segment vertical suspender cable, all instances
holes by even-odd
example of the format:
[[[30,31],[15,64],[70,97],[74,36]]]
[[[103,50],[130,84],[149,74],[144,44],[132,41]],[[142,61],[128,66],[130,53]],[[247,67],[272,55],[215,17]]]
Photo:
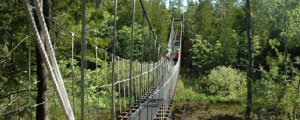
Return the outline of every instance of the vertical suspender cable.
[[[24,6],[25,11],[27,15],[28,20],[32,29],[33,29],[34,35],[35,36],[37,45],[39,50],[40,50],[42,58],[45,63],[46,67],[49,72],[49,75],[53,83],[55,89],[58,94],[59,100],[64,113],[66,118],[69,119],[73,119],[71,118],[75,116],[70,116],[68,112],[67,107],[65,104],[65,103],[64,99],[57,82],[56,80],[56,76],[54,74],[52,67],[50,63],[45,49],[44,50],[44,46],[41,40],[41,38],[38,31],[32,14],[31,11],[32,8],[30,6],[27,0],[22,0],[22,3]]]
[[[159,70],[160,62],[158,62],[157,71],[157,81],[159,78]],[[158,44],[158,51],[157,49],[158,53],[157,56],[157,60],[161,59],[159,58],[159,54],[160,44]],[[157,38],[156,39],[157,41]]]
[[[54,55],[55,53],[55,48],[56,34],[56,24],[57,24],[55,20],[54,22],[54,30],[53,35],[54,33],[53,45]],[[58,114],[57,107],[56,100],[54,100],[55,104],[56,117],[58,120]],[[54,90],[54,99],[56,99],[56,93]],[[75,110],[73,111],[75,112]],[[72,92],[73,92],[73,91],[72,90]],[[74,106],[74,108],[75,108],[75,107]],[[76,113],[74,113],[74,114],[75,114]]]
[[[148,78],[147,91],[148,91],[147,94],[148,99],[149,99],[150,89],[149,90],[150,80],[149,82],[150,78],[150,59],[151,53],[150,52],[151,44],[151,40],[152,26],[150,26],[150,31],[149,36],[150,34],[149,40],[148,53],[149,51],[148,60]],[[147,120],[148,120],[148,114],[149,106],[149,102],[147,102]]]
[[[114,60],[115,54],[115,50],[116,34],[116,26],[117,10],[117,2],[119,1],[115,0],[114,13],[114,30],[113,45],[113,56],[112,71],[112,109],[111,120],[114,120],[114,111],[115,107],[114,98],[114,62],[115,58]]]
[[[73,62],[74,56],[74,34],[72,31],[71,35],[72,37],[72,62],[71,60],[72,64],[71,62],[72,66],[72,91],[73,105],[73,111],[75,115],[75,107],[74,92],[74,60]]]
[[[133,71],[133,66],[131,71],[130,69],[129,75],[130,73],[130,78],[131,82],[130,80],[129,83],[129,89],[131,92],[130,91],[131,95],[130,93],[131,101],[132,103],[132,99],[134,102],[134,100],[133,96],[134,98],[133,94],[132,83],[132,80],[131,80],[133,75],[131,74],[135,73]],[[132,63],[130,59],[130,61],[130,66]],[[129,105],[131,105],[130,103]]]
[[[55,53],[55,48],[56,34],[56,23],[57,25],[56,21],[52,22],[54,23],[54,30],[53,34],[54,36],[53,43],[54,55]]]
[[[144,39],[144,29],[145,17],[146,11],[143,11],[143,16],[142,31],[142,43],[141,50],[142,48],[141,53],[141,69],[140,74],[141,74],[140,78],[141,76],[140,80],[141,78],[140,87],[140,108],[141,106],[142,100],[141,102],[142,94],[142,88],[143,74],[143,53]],[[141,120],[141,113],[140,115],[141,111],[140,110],[139,115],[139,120]]]
[[[96,58],[96,74],[97,86],[96,84],[97,88],[96,86],[97,90],[98,97],[98,101],[99,109],[98,107],[99,113],[99,120],[101,118],[100,111],[100,93],[99,88],[98,75],[98,55],[97,54],[98,48],[96,45],[95,50],[95,52],[96,56],[95,54]]]
[[[81,120],[84,120],[84,91],[85,93],[84,88],[84,61],[85,57],[84,55],[85,47],[84,43],[85,45],[85,14],[86,0],[82,0],[83,4],[82,2],[82,31],[81,29],[82,33],[81,31],[82,36],[81,45]]]
[[[135,93],[134,98],[135,96],[135,103],[137,100],[137,88],[136,84],[137,78],[135,78],[134,83],[134,87]],[[135,63],[135,67],[133,68],[135,68],[135,72],[134,77],[136,75],[137,71],[136,67],[137,69],[137,63]]]
[[[126,82],[124,81],[123,83],[124,97],[124,102],[125,112],[126,110],[126,97],[125,99],[126,95],[126,89],[125,91]],[[124,58],[123,60],[123,68],[122,77],[123,75],[122,79],[124,80],[125,79],[125,74],[124,76],[125,71],[124,64]]]
[[[155,69],[154,71],[155,65],[155,57],[156,53],[155,55],[156,49],[156,36],[154,40],[153,53],[154,51],[153,56],[153,86],[155,82]]]
[[[150,35],[149,40],[148,53],[149,53],[148,58],[148,91],[147,89],[148,93],[150,89],[149,90],[150,85],[149,87],[150,83],[150,63],[151,49],[151,36],[152,30],[152,26],[150,26]]]
[[[30,92],[31,86],[31,27],[29,24],[29,45],[28,43],[29,51],[29,56],[27,57],[29,57],[28,61],[29,59],[28,66],[29,64],[28,73],[28,77],[29,75],[28,81],[29,79],[28,84],[28,88],[29,100],[29,104],[28,102],[29,106],[31,106],[31,90]],[[33,119],[32,112],[32,107],[30,107],[30,115],[31,120]]]
[[[162,97],[163,107],[162,112],[164,115],[165,103],[165,93],[164,88],[165,90],[164,85],[162,91],[163,95],[162,93],[163,99]],[[167,66],[169,62],[170,61],[166,59],[165,63],[166,67],[165,68],[165,72],[166,78],[168,78],[167,74],[169,73],[167,73],[168,69],[168,66]],[[164,83],[166,81],[163,81],[163,85]]]
[[[118,79],[119,93],[119,97],[120,111],[120,116],[121,114],[121,91],[120,88],[121,90],[120,86],[121,82],[120,84],[120,79],[119,66],[120,57],[118,57]]]
[[[137,88],[136,90],[139,92],[137,92],[138,94],[137,95],[139,99],[141,99],[140,92],[139,88],[140,89],[141,88],[140,83],[140,77],[138,77],[137,76],[138,82],[137,86],[136,84]],[[139,71],[140,68],[139,65],[141,64],[137,63],[137,70],[136,75],[138,76],[139,74],[140,69]],[[136,102],[137,102],[137,101],[136,100]]]
[[[129,89],[130,84],[129,86],[130,81],[128,81],[127,90],[128,88],[128,97],[130,101],[129,95],[130,97],[130,87]],[[130,78],[130,71],[128,66],[127,68],[127,74],[128,72],[127,76],[129,80]],[[125,61],[128,63],[128,60]],[[130,65],[129,64],[129,66],[130,66]],[[129,108],[130,110],[130,107]]]
[[[131,99],[132,97],[131,102],[136,100],[135,99],[134,96],[135,98],[134,93],[134,88],[135,88],[133,84],[135,84],[132,82],[134,82],[134,78],[132,78],[133,75],[134,77],[134,65],[132,65],[131,77],[133,80],[131,80],[130,84],[131,88],[130,86],[131,94]],[[131,64],[133,64],[132,62]],[[131,104],[130,103],[130,105],[131,105]]]
[[[147,79],[146,74],[147,76],[146,72],[143,76],[144,82],[143,81],[144,90],[143,88],[143,93],[146,94],[147,86]],[[146,63],[143,67],[143,71],[147,71],[146,67],[147,68],[146,66],[148,65]]]
[[[105,85],[106,89],[105,87],[106,93],[105,91],[106,95],[106,113],[108,113],[108,94],[107,81],[107,61],[106,58],[107,54],[106,50],[104,55],[105,59]],[[107,117],[108,117],[108,116],[107,115]]]
[[[131,58],[130,62],[131,60],[130,65],[130,89],[129,104],[129,109],[131,109],[130,107],[132,100],[131,102],[131,98],[132,94],[131,96],[132,87],[131,89],[132,85],[132,68],[133,54],[133,42],[134,28],[134,20],[135,6],[135,0],[133,0],[133,4],[132,19],[132,26],[131,41]],[[131,115],[131,110],[129,110],[129,115]],[[130,117],[129,118],[130,120]]]
[[[115,103],[115,98],[114,93],[115,91],[114,86],[115,88],[114,79],[112,82],[112,91],[111,89],[112,93],[112,103],[114,103],[112,107],[114,108],[112,108],[113,112],[111,113],[116,114]],[[111,61],[113,64],[112,63],[112,68],[114,69],[114,65],[115,65],[114,62],[115,64],[115,59],[113,54],[111,54]],[[112,74],[114,77],[115,75],[115,70],[114,70],[113,70]]]
[[[87,98],[87,106],[88,120],[90,118],[89,111],[89,102],[88,98],[89,100],[88,87],[88,71],[87,71],[85,81],[86,79],[86,86],[85,90],[86,88]],[[87,58],[87,45],[88,43],[86,39],[85,44],[85,55]],[[87,69],[87,59],[85,59],[85,63],[86,71]]]

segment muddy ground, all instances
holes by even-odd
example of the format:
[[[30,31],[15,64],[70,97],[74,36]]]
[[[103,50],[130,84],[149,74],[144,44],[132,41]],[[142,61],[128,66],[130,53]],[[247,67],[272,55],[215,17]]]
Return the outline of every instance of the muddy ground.
[[[242,112],[240,111],[241,105],[231,104],[226,104],[222,103],[222,104],[213,103],[202,101],[198,102],[184,101],[177,101],[179,102],[174,101],[172,109],[172,120],[243,120],[244,118],[244,114],[239,114]]]

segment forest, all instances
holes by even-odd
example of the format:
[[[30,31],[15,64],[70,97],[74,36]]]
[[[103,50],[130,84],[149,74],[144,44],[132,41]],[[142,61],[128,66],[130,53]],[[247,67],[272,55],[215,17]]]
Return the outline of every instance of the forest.
[[[160,44],[168,44],[169,37],[172,22],[171,17],[179,18],[184,15],[184,23],[181,56],[180,73],[172,113],[172,119],[256,119],[299,119],[300,111],[299,105],[300,83],[300,54],[297,50],[300,44],[300,1],[296,0],[152,0],[142,0],[152,28],[151,30],[149,24],[145,24],[145,29],[143,33],[143,9],[140,5],[140,1],[136,0],[134,24],[133,49],[133,68],[138,71],[141,63],[149,64],[149,66],[143,66],[142,70],[153,69],[159,64],[159,52],[151,47],[154,43],[151,39],[151,35],[155,35]],[[0,0],[0,94],[0,119],[8,120],[35,119],[66,119],[56,98],[56,94],[36,45],[34,35],[31,29],[21,0]],[[80,120],[80,92],[72,92],[80,90],[81,35],[82,19],[82,0],[40,0],[43,4],[43,11],[52,43],[67,93],[74,93],[68,96],[76,118]],[[86,12],[85,16],[86,22],[85,39],[87,40],[85,58],[85,63],[86,89],[95,86],[102,86],[112,81],[112,62],[114,18],[114,0],[86,0]],[[130,77],[128,74],[130,63],[126,61],[131,59],[130,51],[132,23],[133,0],[118,0],[116,34],[115,58],[118,68],[115,72],[121,79]],[[125,89],[128,85],[124,83],[124,91],[118,87],[115,91],[111,91],[111,86],[99,89],[90,89],[86,91],[85,105],[87,109],[85,119],[110,119],[108,113],[98,114],[97,110],[107,112],[111,109],[111,93],[125,98],[115,100],[116,110],[125,109],[129,102]],[[174,23],[174,30],[179,30],[181,25]],[[23,108],[7,114],[1,115],[17,108]],[[146,74],[145,78],[152,79],[152,75]],[[30,5],[34,6],[33,0],[28,0]],[[38,29],[42,33],[41,26],[37,24]],[[162,50],[166,50],[166,46],[161,46]],[[142,44],[142,36],[146,37]],[[136,71],[132,76],[139,75]],[[149,53],[153,49],[155,54]],[[43,102],[48,102],[41,105],[37,105]],[[34,18],[38,21],[35,13]],[[142,45],[145,49],[141,50]]]

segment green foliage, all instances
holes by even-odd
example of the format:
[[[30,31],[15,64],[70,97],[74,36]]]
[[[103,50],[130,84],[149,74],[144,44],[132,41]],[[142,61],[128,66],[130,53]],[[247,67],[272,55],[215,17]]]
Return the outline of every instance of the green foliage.
[[[189,49],[189,52],[184,52],[190,56],[184,58],[183,64],[186,73],[193,72],[187,75],[200,75],[199,78],[192,79],[188,82],[184,82],[185,88],[189,88],[191,86],[193,91],[201,92],[205,91],[212,95],[208,95],[207,100],[215,102],[233,101],[241,102],[246,108],[245,94],[246,96],[245,73],[248,68],[248,58],[253,59],[252,90],[253,95],[252,108],[253,117],[268,119],[292,119],[295,114],[299,116],[299,92],[298,88],[299,84],[299,55],[298,49],[300,45],[299,40],[299,8],[300,2],[296,0],[282,1],[251,0],[251,25],[250,36],[252,41],[251,46],[252,56],[248,56],[247,40],[246,35],[246,25],[245,2],[241,2],[233,0],[228,0],[224,1],[200,1],[197,3],[190,3],[185,14],[185,39],[191,40],[183,45]],[[231,66],[235,72],[229,73],[229,68],[220,70],[219,66]],[[231,89],[236,92],[230,92]],[[240,87],[234,87],[235,85]]]
[[[147,12],[147,15],[151,25],[155,31],[155,35],[157,36],[158,40],[164,44],[168,43],[169,32],[170,34],[171,15],[168,11],[165,5],[165,1],[163,0],[142,0],[144,7]],[[121,5],[118,6],[118,18],[119,16],[117,28],[118,30],[123,29],[123,26],[131,26],[132,24],[132,2],[127,0],[121,0],[117,2]],[[141,25],[142,25],[143,17],[143,11],[141,6],[140,8],[140,1],[136,1],[135,16],[135,21]],[[145,30],[149,30],[149,26],[147,22],[147,20],[145,20]],[[122,6],[126,11],[126,12],[120,7]],[[145,39],[149,39],[149,37],[145,37]],[[112,11],[111,14],[113,14]]]
[[[247,58],[247,46],[247,42],[246,35],[245,31],[240,37],[236,31],[233,31],[231,36],[229,38],[231,40],[227,42],[231,44],[225,46],[218,41],[218,40],[213,44],[208,41],[203,39],[201,35],[197,35],[196,34],[195,39],[190,39],[190,40],[193,44],[191,49],[190,50],[190,56],[192,63],[194,67],[198,68],[197,72],[199,72],[203,74],[207,74],[209,71],[217,66],[223,65],[227,66],[228,65],[234,65],[234,67],[237,67],[246,68]],[[252,40],[252,46],[253,56],[259,56],[261,53],[260,40],[259,36],[255,36]]]
[[[190,51],[191,52],[190,56],[192,60],[192,65],[198,68],[199,68],[199,72],[202,73],[208,72],[208,71],[216,66],[223,64],[226,62],[226,59],[224,59],[224,49],[222,49],[221,44],[219,41],[215,41],[217,42],[213,45],[206,40],[203,40],[201,35],[196,35],[196,38],[190,40],[194,43]]]
[[[238,70],[234,69],[230,67],[219,66],[215,68],[214,68],[207,77],[208,78],[204,78],[204,80],[202,83],[205,87],[204,89],[208,91],[212,94],[215,94],[222,95],[222,97],[228,96],[231,99],[238,99],[242,97],[244,97],[246,90],[246,75]]]
[[[122,29],[119,30],[117,36],[115,37],[119,40],[116,43],[116,54],[123,58],[129,58],[131,48],[128,46],[131,46],[131,40],[132,26],[128,27],[127,26],[123,26]],[[142,30],[140,25],[138,24],[134,24],[134,28],[133,45],[133,59],[139,59],[140,61],[140,57],[142,53],[141,51],[142,43]],[[144,61],[149,55],[148,47],[149,45],[149,30],[147,29],[145,29],[144,34],[144,51],[143,49]],[[152,40],[151,45],[153,45],[153,39]],[[152,37],[153,38],[153,35]]]
[[[206,76],[200,77],[195,77],[189,78],[189,76],[180,76],[177,85],[176,91],[175,101],[209,101],[213,103],[242,103],[245,101],[246,95],[246,84],[245,75],[239,71],[231,68],[230,67],[226,67],[220,66],[213,70],[212,69],[212,73],[207,76],[212,76],[209,78],[204,77]],[[227,79],[227,74],[230,74],[231,78],[233,78],[233,80],[229,80],[228,81],[229,77]],[[223,70],[220,76],[216,73],[217,69],[220,73],[222,69]],[[217,77],[219,78],[214,78]],[[224,85],[226,84],[227,86]]]

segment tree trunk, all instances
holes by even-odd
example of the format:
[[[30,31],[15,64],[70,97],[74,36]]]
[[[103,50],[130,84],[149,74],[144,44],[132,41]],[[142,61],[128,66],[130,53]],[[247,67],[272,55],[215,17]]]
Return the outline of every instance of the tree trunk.
[[[103,0],[95,0],[96,2],[96,9],[99,9],[101,6],[101,1]]]
[[[48,100],[47,85],[47,81],[48,79],[47,74],[47,70],[44,62],[43,61],[38,48],[36,45],[36,54],[37,70],[38,88],[38,94],[37,98],[36,103],[40,103],[44,102]],[[44,103],[44,104],[37,106],[36,113],[36,119],[39,120],[47,120],[48,118],[48,103]],[[49,17],[50,13],[50,0],[41,0],[41,1],[43,4],[43,14],[48,17]],[[37,25],[37,27],[41,36],[42,40],[44,40],[44,35],[43,37],[41,27],[38,21],[37,15],[35,13],[34,18],[35,16],[35,21]],[[48,29],[49,27],[49,20],[45,19]]]
[[[246,119],[249,120],[250,120],[251,109],[252,103],[252,88],[251,90],[252,84],[252,49],[251,45],[250,30],[250,2],[251,1],[247,0],[246,7],[247,5],[247,36],[248,52],[248,64],[247,81],[247,100],[246,115]]]
[[[287,47],[288,47],[287,43],[288,45],[287,41],[288,37],[287,39],[288,29],[286,23],[287,22],[286,13],[285,14],[285,53],[284,58],[285,56],[284,60],[284,64],[285,62],[284,67],[284,73],[285,77],[284,77],[286,81],[287,69],[287,58],[288,50]],[[289,1],[286,0],[286,5],[284,5],[287,6],[287,2]],[[285,11],[286,11],[286,7],[285,7]]]

